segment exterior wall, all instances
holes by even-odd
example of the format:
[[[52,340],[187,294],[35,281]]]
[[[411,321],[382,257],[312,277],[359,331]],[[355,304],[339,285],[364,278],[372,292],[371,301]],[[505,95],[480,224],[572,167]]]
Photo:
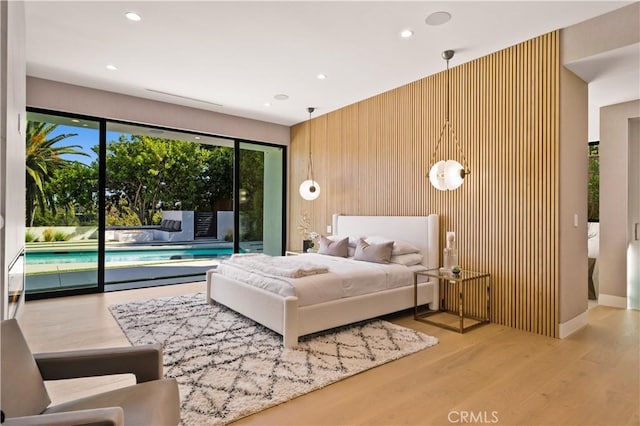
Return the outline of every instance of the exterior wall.
[[[491,318],[493,322],[549,336],[558,336],[560,281],[560,246],[562,227],[568,226],[560,212],[560,137],[559,124],[560,85],[559,34],[554,32],[451,69],[451,120],[471,172],[459,190],[442,193],[431,186],[427,177],[439,133],[445,119],[446,73],[437,74],[294,126],[291,131],[289,248],[298,248],[302,245],[297,226],[304,211],[311,217],[311,230],[324,234],[333,213],[365,215],[423,215],[436,212],[440,217],[441,246],[444,247],[444,231],[455,231],[458,237],[460,263],[464,268],[489,272],[492,280]],[[305,201],[297,194],[297,187],[306,175],[306,156],[309,141],[312,145],[315,178],[322,188],[321,196],[313,202]],[[440,145],[437,159],[451,158],[462,161],[451,140]],[[586,292],[586,216],[582,215],[584,234],[584,263],[566,277],[583,276]],[[572,250],[573,241],[566,248]]]
[[[254,120],[203,110],[129,96],[32,77],[27,77],[27,106],[36,107],[64,112],[82,114],[91,116],[137,123],[155,125],[182,130],[193,131],[254,141],[271,143],[285,146],[289,144],[289,127],[281,125]]]

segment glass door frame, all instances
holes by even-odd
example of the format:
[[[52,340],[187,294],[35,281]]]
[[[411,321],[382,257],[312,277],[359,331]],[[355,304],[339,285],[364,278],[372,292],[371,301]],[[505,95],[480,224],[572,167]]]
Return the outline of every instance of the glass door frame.
[[[287,237],[287,191],[287,146],[252,140],[234,138],[218,135],[139,123],[122,120],[109,119],[82,114],[64,112],[29,106],[25,109],[30,112],[98,122],[99,126],[98,191],[98,248],[97,285],[92,287],[27,294],[25,300],[35,300],[98,293],[105,293],[105,243],[106,217],[104,213],[106,205],[106,183],[107,125],[110,121],[137,126],[144,126],[149,128],[176,131],[197,135],[213,136],[234,141],[233,200],[234,212],[233,216],[234,230],[233,251],[238,254],[240,247],[240,152],[242,142],[245,143],[282,148],[282,231],[281,236],[282,256],[285,252]]]
[[[104,241],[105,218],[104,214],[105,200],[105,188],[106,164],[103,159],[106,152],[106,120],[102,118],[80,114],[56,111],[40,108],[26,107],[27,114],[31,113],[44,114],[89,121],[93,121],[99,123],[99,144],[98,173],[98,211],[98,251],[97,268],[96,272],[97,276],[97,282],[95,286],[83,288],[77,288],[45,292],[25,294],[25,301],[34,300],[98,293],[104,292],[104,270],[105,266],[104,261],[105,246]]]
[[[244,139],[234,139],[234,186],[233,190],[234,220],[234,232],[233,249],[234,253],[240,253],[240,215],[241,211],[240,200],[240,186],[241,178],[240,173],[241,151],[243,143],[278,148],[282,148],[282,195],[282,222],[281,227],[282,231],[281,236],[281,255],[285,255],[287,240],[287,195],[287,186],[288,182],[287,177],[287,146],[262,142],[258,142]]]

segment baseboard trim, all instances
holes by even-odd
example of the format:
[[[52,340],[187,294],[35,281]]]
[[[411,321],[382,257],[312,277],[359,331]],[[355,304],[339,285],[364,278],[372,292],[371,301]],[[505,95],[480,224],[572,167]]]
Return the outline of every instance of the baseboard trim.
[[[568,321],[564,323],[559,324],[559,338],[563,339],[567,337],[583,327],[587,325],[588,321],[587,312],[585,311]]]
[[[612,307],[626,309],[627,307],[627,298],[625,297],[616,296],[604,294],[599,294],[598,299],[598,305],[602,305]]]

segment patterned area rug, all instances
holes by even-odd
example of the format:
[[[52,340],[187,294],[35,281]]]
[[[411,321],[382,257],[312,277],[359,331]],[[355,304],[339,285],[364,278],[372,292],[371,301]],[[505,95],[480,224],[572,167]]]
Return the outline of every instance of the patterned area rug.
[[[225,424],[366,370],[437,344],[436,338],[380,320],[368,321],[303,337],[296,349],[284,349],[280,335],[220,305],[207,305],[204,293],[199,293],[110,306],[110,310],[132,344],[162,343],[164,350],[165,376],[177,378],[180,388],[182,421],[184,425],[210,425]]]

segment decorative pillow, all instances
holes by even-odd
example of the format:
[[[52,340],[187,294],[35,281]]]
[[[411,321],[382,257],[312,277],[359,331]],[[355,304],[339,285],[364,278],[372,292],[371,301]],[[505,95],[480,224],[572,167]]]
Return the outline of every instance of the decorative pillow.
[[[333,256],[344,257],[348,257],[348,237],[335,241],[332,240],[324,236],[321,236],[319,241],[320,245],[318,251],[319,254],[324,254]]]
[[[422,254],[418,253],[407,253],[409,254],[394,255],[392,254],[390,258],[390,263],[394,263],[402,265],[409,266],[420,264],[422,262],[423,258]]]
[[[393,246],[392,255],[400,255],[412,253],[419,253],[421,249],[405,241],[399,240],[395,240]],[[371,244],[378,244],[385,243],[391,241],[387,238],[379,236],[371,236],[366,238],[366,241]]]
[[[378,263],[389,263],[394,242],[390,241],[379,244],[370,244],[361,238],[357,243],[354,258],[354,260],[359,260]]]
[[[173,223],[172,230],[175,231],[181,231],[181,221],[179,220],[174,220]]]
[[[366,237],[354,236],[346,236],[333,235],[325,237],[333,241],[338,241],[344,239],[344,238],[348,238],[348,243],[349,247],[355,248],[356,246],[357,241],[361,238],[365,238]]]

